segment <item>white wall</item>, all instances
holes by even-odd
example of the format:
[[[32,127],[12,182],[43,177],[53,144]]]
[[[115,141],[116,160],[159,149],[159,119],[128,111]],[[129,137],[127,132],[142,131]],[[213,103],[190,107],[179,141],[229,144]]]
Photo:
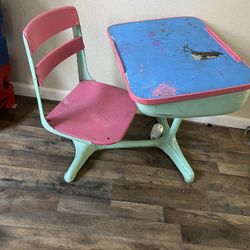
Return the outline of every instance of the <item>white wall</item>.
[[[5,21],[4,33],[8,38],[9,50],[11,56],[12,72],[12,81],[31,84],[31,80],[22,41],[21,32],[25,25],[32,17],[45,10],[60,6],[69,5],[73,5],[77,7],[80,16],[86,48],[87,58],[90,71],[95,79],[119,86],[124,86],[123,82],[114,59],[113,53],[106,34],[107,27],[112,24],[126,21],[185,15],[200,17],[220,35],[249,65],[250,63],[250,52],[249,48],[250,40],[250,0],[142,0],[56,0],[3,0]],[[58,70],[48,78],[48,86],[65,90],[71,89],[77,80],[76,73],[76,69],[73,65],[73,59],[71,59],[63,66],[59,66]],[[248,103],[241,111],[233,115],[250,118],[250,100]],[[55,44],[61,43],[61,39],[65,37],[60,36],[53,40]],[[48,49],[45,45],[44,51]],[[66,37],[69,36],[67,32]]]

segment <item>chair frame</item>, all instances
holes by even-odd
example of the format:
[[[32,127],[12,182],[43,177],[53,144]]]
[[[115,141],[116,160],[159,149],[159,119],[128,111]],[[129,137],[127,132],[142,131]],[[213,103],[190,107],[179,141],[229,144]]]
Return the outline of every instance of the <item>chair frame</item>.
[[[162,149],[173,161],[183,176],[186,182],[192,182],[194,179],[194,173],[192,169],[182,153],[176,139],[176,134],[181,122],[181,118],[175,118],[171,127],[169,125],[165,117],[158,117],[157,119],[164,129],[162,136],[160,138],[152,140],[122,140],[116,143],[108,145],[97,145],[91,142],[65,134],[58,131],[51,127],[45,118],[43,106],[39,88],[38,79],[37,77],[33,60],[29,45],[24,33],[23,34],[23,39],[34,85],[39,111],[41,122],[44,128],[50,132],[56,135],[72,140],[75,147],[75,156],[72,162],[64,176],[64,180],[69,183],[74,180],[78,172],[84,164],[87,159],[97,150],[109,149],[124,148],[147,147],[154,147]],[[93,80],[88,71],[84,48],[81,51],[77,52],[77,64],[78,68],[79,82],[83,80]],[[79,24],[72,27],[74,38],[82,35],[81,26]]]

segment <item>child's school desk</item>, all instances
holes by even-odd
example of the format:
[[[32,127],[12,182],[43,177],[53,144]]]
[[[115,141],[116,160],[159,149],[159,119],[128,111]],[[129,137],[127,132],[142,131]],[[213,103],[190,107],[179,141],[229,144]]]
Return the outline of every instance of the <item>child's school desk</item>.
[[[123,76],[126,82],[130,96],[136,103],[140,111],[149,116],[157,117],[159,122],[165,127],[163,136],[156,141],[154,146],[161,148],[175,163],[187,182],[193,181],[194,175],[192,170],[183,155],[177,143],[175,136],[182,118],[220,115],[237,111],[246,101],[250,91],[250,73],[249,68],[235,52],[227,45],[207,26],[199,19],[192,17],[178,17],[134,22],[112,25],[107,29]],[[174,118],[172,128],[168,126],[166,118]]]

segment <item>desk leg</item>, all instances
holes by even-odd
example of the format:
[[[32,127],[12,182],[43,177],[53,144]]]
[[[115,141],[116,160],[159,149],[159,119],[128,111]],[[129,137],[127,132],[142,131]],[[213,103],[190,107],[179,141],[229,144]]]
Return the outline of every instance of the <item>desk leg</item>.
[[[164,151],[172,160],[183,176],[186,182],[189,183],[194,181],[194,173],[192,169],[183,154],[180,148],[176,139],[176,134],[181,122],[181,118],[175,118],[171,127],[169,125],[166,119],[167,118],[158,118],[158,122],[162,124],[164,128],[164,132],[162,137],[159,140],[158,147]]]
[[[64,180],[68,183],[72,182],[75,178],[78,172],[84,164],[85,162],[95,150],[95,147],[90,143],[86,143],[73,140],[73,142],[75,146],[75,157],[69,168],[65,174],[64,176]]]

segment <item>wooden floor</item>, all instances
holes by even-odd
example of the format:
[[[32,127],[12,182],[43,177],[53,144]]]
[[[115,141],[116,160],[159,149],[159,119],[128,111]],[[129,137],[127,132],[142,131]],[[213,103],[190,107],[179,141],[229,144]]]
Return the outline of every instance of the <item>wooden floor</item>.
[[[194,184],[186,184],[168,157],[158,149],[121,149],[96,152],[87,162],[74,183],[66,184],[63,180],[63,175],[73,158],[74,150],[72,143],[49,133],[41,127],[35,99],[18,97],[18,108],[7,112],[0,112],[0,249],[105,249],[168,249],[172,250],[181,249],[187,250],[214,249],[226,250],[233,249],[250,249],[250,148],[243,144],[243,131],[239,130],[184,122],[181,126],[177,137],[183,151],[195,171],[196,177]],[[147,138],[155,119],[138,115],[128,133],[126,138]],[[54,106],[54,102],[46,102],[45,108],[46,112]]]

